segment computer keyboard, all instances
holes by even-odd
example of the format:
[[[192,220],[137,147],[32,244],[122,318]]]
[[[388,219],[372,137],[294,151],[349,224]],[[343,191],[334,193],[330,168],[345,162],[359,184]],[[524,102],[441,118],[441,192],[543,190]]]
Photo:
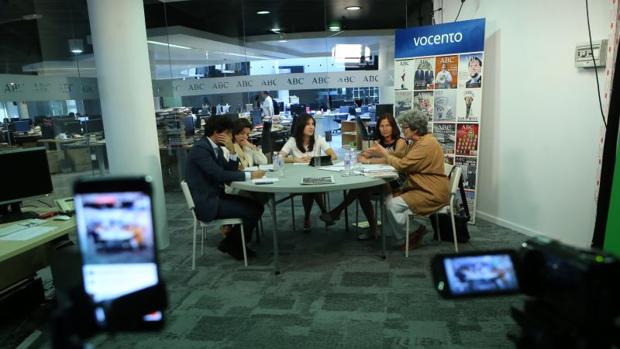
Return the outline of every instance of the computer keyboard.
[[[26,229],[37,226],[46,222],[45,220],[39,219],[29,219],[27,220],[19,221],[13,224],[0,228],[0,237],[1,237]]]

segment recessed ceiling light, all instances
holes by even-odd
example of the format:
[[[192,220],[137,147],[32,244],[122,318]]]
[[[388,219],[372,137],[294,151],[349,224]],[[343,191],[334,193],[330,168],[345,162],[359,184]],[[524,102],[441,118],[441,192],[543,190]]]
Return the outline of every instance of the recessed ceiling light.
[[[259,15],[265,15],[270,13],[270,11],[266,10],[262,10],[255,12]]]
[[[277,33],[281,31],[281,29],[279,28],[272,28],[271,30],[272,32],[276,32]]]
[[[341,27],[340,29],[340,26],[329,26],[329,30],[332,31],[337,32],[335,31],[340,31]]]
[[[345,8],[346,10],[351,11],[358,11],[362,8],[359,6],[349,6]]]

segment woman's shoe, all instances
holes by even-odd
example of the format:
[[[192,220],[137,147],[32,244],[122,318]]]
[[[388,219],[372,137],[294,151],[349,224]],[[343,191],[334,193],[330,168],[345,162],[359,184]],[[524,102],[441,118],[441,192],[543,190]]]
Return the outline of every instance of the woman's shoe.
[[[421,225],[417,230],[410,234],[409,235],[409,250],[412,250],[418,248],[422,243],[423,237],[426,233],[427,232],[425,226]],[[405,251],[406,249],[406,244],[401,245],[401,250]]]
[[[311,230],[311,226],[310,219],[308,219],[304,221],[304,225],[303,230],[305,232],[310,232]]]
[[[322,221],[326,223],[326,225],[330,226],[335,224],[335,220],[332,216],[330,212],[323,212],[319,217]]]
[[[371,240],[375,240],[379,238],[380,237],[380,233],[379,232],[375,233],[373,233],[369,231],[365,232],[364,232],[358,235],[357,239],[361,241]]]

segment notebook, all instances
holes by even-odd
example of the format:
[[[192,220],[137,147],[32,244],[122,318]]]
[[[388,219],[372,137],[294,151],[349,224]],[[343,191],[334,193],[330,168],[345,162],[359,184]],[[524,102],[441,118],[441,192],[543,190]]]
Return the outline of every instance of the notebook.
[[[301,183],[303,185],[317,185],[334,184],[335,182],[334,177],[332,176],[324,176],[322,177],[303,177]]]

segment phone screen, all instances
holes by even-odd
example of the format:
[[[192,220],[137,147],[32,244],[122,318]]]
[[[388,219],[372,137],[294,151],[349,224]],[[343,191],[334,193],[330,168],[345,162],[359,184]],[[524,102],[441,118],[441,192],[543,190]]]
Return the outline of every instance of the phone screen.
[[[83,260],[82,271],[85,292],[90,295],[95,303],[107,301],[158,284],[159,280],[157,265],[152,210],[152,200],[148,193],[136,191],[120,192],[76,193],[74,202],[76,213],[77,227],[79,244]]]
[[[446,279],[449,288],[452,295],[457,296],[462,296],[482,294],[511,293],[518,292],[519,288],[516,272],[511,255],[507,254],[484,254],[486,255],[468,256],[462,256],[446,257],[443,261]]]

